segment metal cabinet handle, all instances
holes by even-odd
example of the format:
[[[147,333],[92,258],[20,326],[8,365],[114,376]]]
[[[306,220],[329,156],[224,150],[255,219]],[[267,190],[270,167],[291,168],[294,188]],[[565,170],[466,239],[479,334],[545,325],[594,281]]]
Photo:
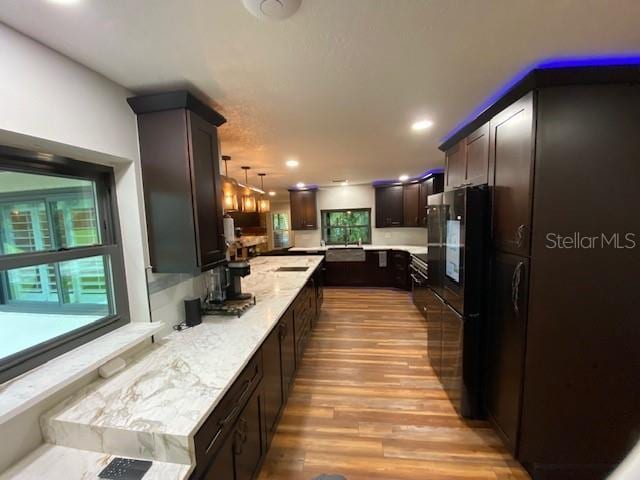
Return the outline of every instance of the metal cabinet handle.
[[[524,266],[524,262],[520,261],[515,268],[512,278],[512,301],[514,313],[518,317],[520,316],[519,303],[519,295],[521,279],[522,274],[522,270]]]
[[[525,233],[527,227],[523,224],[524,225],[520,225],[517,229],[516,234],[517,247],[520,248],[523,246],[524,239]]]

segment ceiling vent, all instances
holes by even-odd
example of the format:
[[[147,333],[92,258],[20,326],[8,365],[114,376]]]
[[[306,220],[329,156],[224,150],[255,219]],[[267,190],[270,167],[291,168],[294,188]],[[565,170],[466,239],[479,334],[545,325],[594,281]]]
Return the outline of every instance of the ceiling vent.
[[[293,15],[299,8],[302,0],[242,0],[245,7],[249,12],[259,19],[278,20],[283,20]]]

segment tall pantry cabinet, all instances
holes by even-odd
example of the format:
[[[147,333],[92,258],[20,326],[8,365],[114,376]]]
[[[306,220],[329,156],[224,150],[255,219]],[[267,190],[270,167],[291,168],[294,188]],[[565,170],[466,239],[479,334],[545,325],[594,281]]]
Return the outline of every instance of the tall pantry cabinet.
[[[460,141],[483,125],[489,125],[489,183],[492,195],[492,234],[487,298],[485,407],[487,415],[509,448],[536,480],[603,479],[626,455],[638,439],[640,415],[636,400],[640,397],[640,330],[638,322],[638,274],[640,267],[640,216],[634,212],[640,180],[640,69],[636,66],[544,68],[532,71],[479,116],[441,145],[443,151],[459,148]],[[446,155],[455,160],[461,154],[456,150]],[[451,176],[457,182],[462,174]]]

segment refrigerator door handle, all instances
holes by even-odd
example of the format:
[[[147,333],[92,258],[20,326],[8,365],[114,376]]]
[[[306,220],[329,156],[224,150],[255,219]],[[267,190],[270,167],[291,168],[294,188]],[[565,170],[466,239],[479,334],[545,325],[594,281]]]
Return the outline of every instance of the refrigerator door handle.
[[[527,225],[522,224],[517,228],[516,235],[517,247],[520,248],[523,246],[525,231],[527,227],[525,226]]]
[[[514,313],[519,317],[520,316],[519,303],[519,296],[520,286],[521,280],[522,270],[524,266],[524,262],[520,261],[515,268],[512,278],[512,301]]]

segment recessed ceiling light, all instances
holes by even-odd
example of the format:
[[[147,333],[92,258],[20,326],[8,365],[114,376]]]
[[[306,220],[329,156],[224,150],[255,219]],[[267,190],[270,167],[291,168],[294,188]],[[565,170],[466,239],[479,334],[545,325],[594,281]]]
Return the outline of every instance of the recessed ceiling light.
[[[275,196],[276,194],[276,192],[274,191],[270,191],[268,192],[269,196]]]
[[[420,131],[425,130],[433,126],[433,122],[427,119],[423,120],[417,121],[412,124],[411,129],[414,131]]]
[[[306,186],[305,183],[301,182],[298,182],[296,185],[297,188],[301,189],[305,187]]]
[[[287,167],[294,168],[298,166],[299,164],[299,162],[298,161],[294,159],[289,159],[291,160],[287,160],[285,163]]]
[[[399,177],[399,181],[404,182],[408,180],[409,178],[409,176],[405,174],[404,174]]]
[[[78,3],[80,3],[81,0],[46,0],[50,3],[64,5],[70,5]]]

